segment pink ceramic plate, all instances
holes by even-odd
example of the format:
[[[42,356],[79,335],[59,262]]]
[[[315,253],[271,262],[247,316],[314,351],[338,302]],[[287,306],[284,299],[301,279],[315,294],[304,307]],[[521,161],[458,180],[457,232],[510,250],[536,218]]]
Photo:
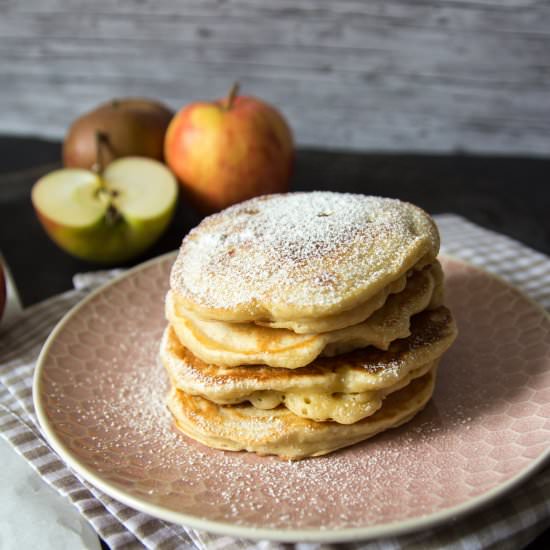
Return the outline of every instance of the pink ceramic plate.
[[[148,262],[94,293],[65,317],[44,346],[36,372],[34,395],[39,420],[52,446],[77,472],[108,494],[133,507],[163,519],[211,531],[248,537],[287,540],[341,541],[400,533],[446,521],[495,497],[527,477],[547,457],[550,434],[550,320],[542,310],[505,282],[462,262],[444,258],[448,303],[457,318],[460,336],[441,364],[436,392],[429,406],[409,424],[330,456],[293,463],[247,454],[211,450],[177,433],[163,403],[168,381],[157,361],[157,348],[164,325],[163,304],[173,254]]]

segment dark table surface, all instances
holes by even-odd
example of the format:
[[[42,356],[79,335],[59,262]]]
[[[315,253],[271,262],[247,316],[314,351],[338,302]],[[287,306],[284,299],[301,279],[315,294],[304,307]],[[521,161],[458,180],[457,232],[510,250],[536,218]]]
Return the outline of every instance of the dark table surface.
[[[455,155],[437,156],[403,154],[365,154],[299,149],[292,181],[292,190],[329,190],[364,193],[398,198],[416,203],[432,214],[450,212],[462,215],[483,226],[510,236],[550,256],[550,158],[521,158]],[[73,274],[102,267],[72,258],[55,246],[44,233],[35,216],[30,201],[30,191],[33,184],[40,176],[59,166],[61,148],[59,143],[31,138],[0,136],[0,249],[10,267],[24,305],[29,305],[70,288]],[[169,230],[153,248],[140,258],[121,267],[126,267],[176,248],[190,228],[200,221],[200,217],[181,201],[175,217]],[[550,536],[547,532],[529,548],[550,548]]]
[[[482,225],[513,237],[538,250],[550,254],[550,159],[507,158],[457,155],[435,156],[399,154],[359,154],[300,149],[297,156],[291,187],[295,190],[335,190],[395,197],[416,203],[431,213],[454,212]],[[0,137],[0,248],[10,266],[24,304],[28,305],[70,288],[72,274],[101,267],[72,258],[55,246],[44,233],[35,216],[30,201],[30,189],[38,177],[59,166],[60,143],[29,138]],[[181,201],[171,228],[153,248],[127,266],[176,248],[187,231],[199,221],[200,217]]]

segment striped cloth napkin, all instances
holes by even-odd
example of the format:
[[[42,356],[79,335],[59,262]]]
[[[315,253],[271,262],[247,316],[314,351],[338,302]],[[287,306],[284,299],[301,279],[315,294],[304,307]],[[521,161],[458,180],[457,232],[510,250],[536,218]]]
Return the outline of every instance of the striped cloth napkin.
[[[114,275],[110,272],[75,277],[75,289],[27,309],[14,321],[0,328],[0,432],[46,481],[75,505],[112,549],[154,548],[164,550],[186,548],[233,550],[251,549],[282,550],[286,545],[264,541],[257,542],[210,534],[159,520],[125,506],[96,489],[69,469],[50,448],[38,428],[32,400],[32,381],[35,364],[41,346],[52,329],[65,313],[91,290]],[[550,465],[546,466],[516,490],[481,510],[435,529],[393,538],[342,545],[351,548],[371,549],[438,548],[483,548],[516,549],[526,545],[550,526]],[[504,277],[546,308],[550,310],[550,259],[508,238],[481,228],[454,215],[443,215],[436,217],[442,236],[442,252],[468,261]],[[295,548],[302,550],[324,549],[324,545],[300,543]]]

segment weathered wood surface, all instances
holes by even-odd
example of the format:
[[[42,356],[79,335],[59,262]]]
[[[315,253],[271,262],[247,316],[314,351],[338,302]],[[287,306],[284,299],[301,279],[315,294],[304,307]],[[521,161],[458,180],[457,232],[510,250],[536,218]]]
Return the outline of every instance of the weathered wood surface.
[[[235,78],[240,80],[245,91],[278,105],[289,119],[299,144],[325,147],[380,150],[507,152],[548,155],[550,151],[550,1],[517,0],[227,0],[0,0],[0,132],[61,136],[74,116],[112,96],[137,95],[156,97],[177,108],[190,101],[222,96]]]

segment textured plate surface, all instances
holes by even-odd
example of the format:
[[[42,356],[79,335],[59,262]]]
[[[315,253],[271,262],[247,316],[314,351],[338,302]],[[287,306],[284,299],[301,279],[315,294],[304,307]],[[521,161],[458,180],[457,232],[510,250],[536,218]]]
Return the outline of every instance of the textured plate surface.
[[[433,400],[412,422],[366,442],[325,457],[291,463],[249,454],[214,451],[187,439],[173,428],[164,400],[169,384],[157,360],[158,344],[165,324],[163,306],[173,254],[148,262],[94,294],[78,306],[58,325],[43,349],[36,372],[34,395],[40,422],[53,447],[79,473],[115,498],[158,517],[213,531],[255,538],[332,541],[394,534],[438,523],[477,507],[524,479],[546,458],[550,436],[550,320],[545,313],[516,290],[495,277],[457,260],[442,259],[447,279],[447,302],[456,318],[461,335],[443,359]]]

